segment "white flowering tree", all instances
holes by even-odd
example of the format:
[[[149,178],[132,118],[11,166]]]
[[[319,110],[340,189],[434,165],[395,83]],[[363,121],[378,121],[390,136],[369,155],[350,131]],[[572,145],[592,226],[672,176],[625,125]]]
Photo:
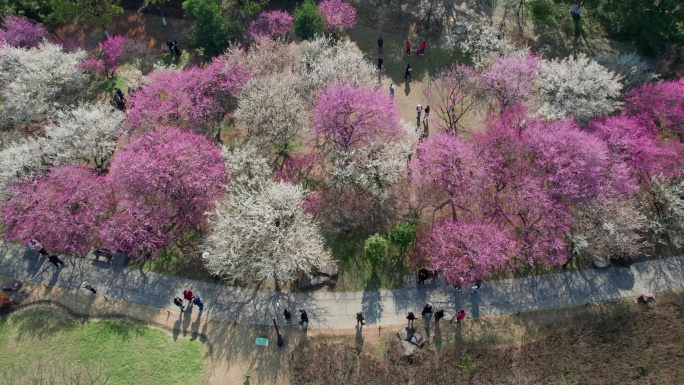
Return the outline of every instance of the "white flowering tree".
[[[72,53],[63,51],[62,46],[49,43],[43,43],[36,48],[26,49],[18,47],[5,47],[0,50],[0,93],[2,100],[0,107],[0,125],[8,125],[24,122],[39,121],[57,110],[61,104],[73,104],[78,92],[86,86],[87,75],[75,66],[86,57],[86,53],[80,50]]]
[[[573,115],[578,121],[583,122],[598,115],[609,114],[619,107],[619,99],[622,87],[621,81],[622,76],[610,71],[598,63],[584,55],[580,55],[577,59],[568,57],[562,60],[546,61],[541,61],[540,71],[537,80],[537,86],[539,90],[539,110],[547,119],[558,119]]]
[[[311,119],[311,107],[297,90],[302,82],[296,77],[290,74],[251,79],[243,91],[239,100],[236,115],[239,122],[245,127],[249,137],[258,137],[265,148],[275,155],[277,161],[288,156],[293,145],[301,139],[301,133]]]
[[[446,45],[453,47],[464,53],[468,54],[472,58],[475,68],[479,68],[486,67],[493,62],[500,56],[508,56],[519,50],[513,44],[509,42],[505,36],[502,36],[498,30],[490,25],[487,20],[481,19],[476,25],[465,21],[460,21],[456,22],[451,33],[444,37]]]
[[[641,194],[643,210],[648,217],[649,227],[658,238],[659,241],[668,240],[674,247],[679,248],[684,245],[684,180],[678,180],[672,181],[662,177],[656,177],[648,188],[648,194]]]
[[[45,130],[47,140],[44,142],[51,148],[47,149],[54,165],[72,164],[85,161],[94,163],[95,167],[102,168],[111,157],[116,149],[118,136],[123,132],[122,124],[125,114],[109,105],[98,103],[96,104],[82,104],[71,110],[60,112],[56,115],[55,122],[47,126]]]
[[[401,127],[405,133],[392,142],[378,141],[372,141],[360,147],[347,151],[337,151],[333,150],[330,156],[332,161],[331,178],[330,184],[335,188],[339,189],[351,185],[362,189],[381,199],[385,197],[387,190],[402,178],[405,174],[409,157],[415,150],[418,138],[416,131],[407,123],[403,123]]]
[[[302,84],[306,86],[307,94],[323,88],[330,83],[349,83],[355,86],[364,86],[371,87],[377,83],[376,67],[364,58],[362,54],[353,43],[346,41],[337,41],[330,38],[319,37],[306,44],[301,44],[301,62],[295,69],[295,74],[302,77]]]
[[[324,240],[311,214],[306,213],[302,204],[306,193],[301,187],[285,182],[274,182],[269,180],[261,189],[249,191],[245,190],[235,190],[226,200],[218,202],[216,207],[209,215],[210,229],[204,243],[203,261],[210,272],[228,280],[244,279],[257,282],[273,278],[278,283],[295,279],[300,271],[309,272],[324,265],[331,260],[330,253],[324,248]]]
[[[573,247],[573,251],[596,257],[613,258],[633,259],[640,251],[644,244],[644,240],[641,234],[647,229],[647,217],[640,212],[636,201],[614,197],[601,197],[586,205],[582,205],[577,208],[573,230],[569,239]]]

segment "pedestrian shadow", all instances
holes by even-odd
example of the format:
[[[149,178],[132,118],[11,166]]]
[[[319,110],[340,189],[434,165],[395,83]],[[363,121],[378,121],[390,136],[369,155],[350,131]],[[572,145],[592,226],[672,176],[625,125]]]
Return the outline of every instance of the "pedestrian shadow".
[[[179,318],[174,322],[173,327],[173,338],[175,342],[178,338],[181,332],[182,328],[182,322],[183,312],[181,311],[179,315]]]
[[[364,339],[362,331],[363,327],[363,325],[359,325],[357,328],[356,333],[356,339],[355,337],[356,343],[356,350],[358,355],[360,355],[362,351],[364,343]]]
[[[470,295],[471,309],[471,313],[472,317],[476,319],[480,318],[480,304],[479,293],[475,292],[477,293]]]
[[[434,328],[433,343],[436,347],[441,348],[442,346],[442,332],[440,324],[440,322],[436,322]]]
[[[33,251],[25,250],[22,256],[23,260],[28,260],[28,265],[26,269],[27,273],[31,276],[34,276],[40,271],[46,260],[47,259],[37,256]]]
[[[406,96],[408,96],[409,95],[411,91],[410,84],[411,81],[409,79],[405,79],[404,81],[405,85],[404,91]]]

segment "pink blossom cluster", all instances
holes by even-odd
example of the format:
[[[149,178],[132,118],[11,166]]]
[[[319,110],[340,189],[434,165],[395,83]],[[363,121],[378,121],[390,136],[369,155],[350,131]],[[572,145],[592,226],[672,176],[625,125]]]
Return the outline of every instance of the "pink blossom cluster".
[[[6,16],[4,22],[4,28],[0,30],[0,49],[5,44],[18,47],[31,48],[38,46],[38,45],[48,33],[47,29],[34,21],[20,16]]]
[[[76,66],[85,71],[95,73],[104,72],[106,75],[111,77],[119,66],[120,65],[119,61],[124,52],[125,38],[122,36],[115,35],[117,36],[111,36],[103,42],[98,43],[101,50],[98,57],[85,59]]]
[[[223,56],[213,60],[211,64],[204,68],[194,67],[181,71],[155,71],[148,78],[145,86],[131,96],[128,123],[131,127],[140,128],[149,128],[159,125],[172,125],[191,126],[200,128],[208,125],[213,121],[220,121],[228,112],[236,107],[237,101],[236,97],[250,78],[250,73],[239,61]]]
[[[250,23],[245,33],[245,37],[249,40],[253,40],[257,37],[266,37],[275,38],[283,36],[293,31],[294,25],[294,20],[292,14],[282,11],[276,10],[274,11],[262,11],[257,18]]]
[[[118,152],[107,175],[98,174],[90,168],[79,166],[61,166],[35,181],[21,181],[9,189],[10,199],[2,207],[0,218],[6,226],[3,236],[7,241],[22,241],[36,237],[51,252],[84,255],[93,247],[122,251],[132,257],[147,258],[182,235],[203,230],[205,226],[205,213],[211,209],[213,202],[223,195],[228,174],[219,149],[211,144],[205,137],[175,128],[160,128],[139,136]]]
[[[322,16],[323,16],[325,27],[335,33],[340,33],[353,27],[356,21],[356,9],[348,3],[338,0],[323,0],[318,6]]]
[[[400,126],[397,106],[387,93],[370,88],[359,87],[349,84],[332,84],[318,93],[314,107],[314,132],[323,140],[339,150],[348,151],[375,141],[390,142],[404,134]]]
[[[681,142],[667,138],[658,130],[666,127],[677,133],[677,109],[684,99],[683,93],[677,94],[678,84],[648,85],[630,94],[624,115],[597,118],[583,130],[571,119],[548,122],[536,120],[518,105],[490,115],[486,123],[486,130],[474,133],[468,138],[450,133],[439,134],[421,143],[409,167],[412,181],[441,192],[447,200],[448,216],[420,233],[418,239],[419,254],[413,264],[425,263],[433,268],[442,270],[451,283],[458,284],[484,278],[493,270],[511,266],[506,262],[515,258],[533,265],[565,263],[570,256],[565,238],[573,226],[573,208],[600,198],[604,200],[619,199],[635,195],[641,183],[648,183],[655,174],[673,178],[682,175],[681,159],[684,154]],[[644,103],[640,98],[647,96],[656,103]]]

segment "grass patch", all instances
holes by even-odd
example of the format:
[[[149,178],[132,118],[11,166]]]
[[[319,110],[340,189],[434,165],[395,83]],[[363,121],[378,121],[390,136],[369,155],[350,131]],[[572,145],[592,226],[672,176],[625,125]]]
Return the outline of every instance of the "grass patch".
[[[95,384],[134,384],[201,384],[203,379],[205,348],[200,342],[183,339],[174,340],[166,333],[161,330],[123,321],[99,321],[82,323],[74,320],[59,310],[50,308],[37,308],[0,318],[0,351],[12,353],[0,355],[0,367],[4,368],[0,376],[0,383],[37,383],[37,379],[54,377],[60,379],[65,375],[73,380],[100,377],[97,381],[86,381]]]

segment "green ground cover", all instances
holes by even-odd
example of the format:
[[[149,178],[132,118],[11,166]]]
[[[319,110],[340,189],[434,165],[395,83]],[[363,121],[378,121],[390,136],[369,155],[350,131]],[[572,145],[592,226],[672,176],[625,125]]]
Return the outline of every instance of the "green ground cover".
[[[32,309],[0,317],[0,352],[0,384],[50,383],[48,378],[56,378],[58,383],[65,377],[72,380],[90,378],[89,384],[179,384],[186,385],[202,383],[205,367],[204,357],[206,353],[205,347],[199,342],[181,338],[175,340],[164,331],[124,321],[101,321],[83,322],[75,320],[59,310],[45,307]]]

